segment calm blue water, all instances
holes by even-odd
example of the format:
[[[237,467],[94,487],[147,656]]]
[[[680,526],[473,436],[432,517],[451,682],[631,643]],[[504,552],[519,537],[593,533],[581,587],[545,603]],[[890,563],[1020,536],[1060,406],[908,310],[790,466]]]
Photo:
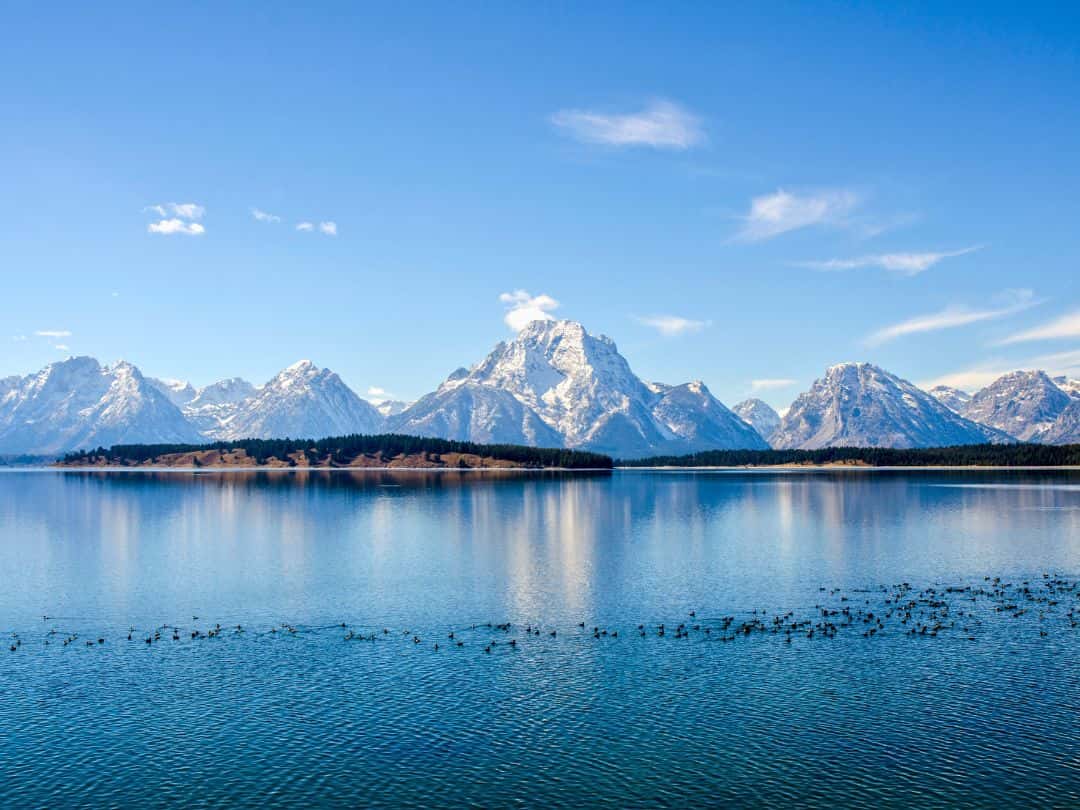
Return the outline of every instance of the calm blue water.
[[[396,473],[73,473],[0,472],[0,805],[14,807],[121,806],[765,806],[1080,806],[1080,630],[1071,626],[1068,611],[1080,618],[1080,589],[1067,590],[1080,574],[1080,475],[1065,473],[672,473],[558,474]],[[820,606],[859,615],[833,637],[753,631],[724,641],[746,622],[820,620]],[[910,582],[915,617],[902,626],[892,585]],[[983,577],[1001,577],[1011,590],[998,596],[944,591],[945,587],[997,588]],[[931,621],[942,626],[937,635],[907,633]],[[870,611],[884,626],[867,638]]]

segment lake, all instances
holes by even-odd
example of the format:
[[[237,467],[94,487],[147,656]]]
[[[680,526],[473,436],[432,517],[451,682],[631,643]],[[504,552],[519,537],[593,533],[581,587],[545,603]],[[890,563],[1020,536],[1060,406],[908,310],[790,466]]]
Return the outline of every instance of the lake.
[[[846,471],[537,473],[403,472],[0,472],[0,805],[13,807],[138,806],[626,807],[789,804],[816,807],[1080,806],[1080,474],[1069,472]]]

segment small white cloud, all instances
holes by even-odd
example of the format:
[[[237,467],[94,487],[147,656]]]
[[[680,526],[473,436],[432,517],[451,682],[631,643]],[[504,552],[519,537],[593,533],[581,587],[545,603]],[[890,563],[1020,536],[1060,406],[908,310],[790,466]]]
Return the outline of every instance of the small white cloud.
[[[965,306],[951,306],[937,312],[915,317],[883,328],[872,333],[864,341],[867,346],[876,346],[908,335],[954,328],[978,322],[1005,317],[1041,303],[1035,299],[1031,290],[1014,290],[1005,292],[1001,297],[1006,303],[995,308],[971,309]]]
[[[1080,311],[1075,311],[1037,327],[1014,334],[1000,341],[998,345],[1005,345],[1026,342],[1080,337]]]
[[[379,405],[388,400],[393,399],[393,394],[392,394],[383,388],[378,386],[370,386],[367,390],[366,395],[368,400],[374,404]]]
[[[790,387],[797,382],[795,379],[785,378],[764,378],[760,379],[755,379],[751,381],[751,386],[754,391],[769,390]]]
[[[560,306],[559,302],[550,296],[543,294],[533,296],[523,289],[500,294],[499,299],[507,308],[503,321],[516,332],[521,330],[529,323],[539,320],[554,320],[554,316],[549,314]]]
[[[252,208],[251,211],[253,218],[258,221],[268,223],[278,223],[281,221],[281,217],[267,212],[257,208]]]
[[[17,342],[24,342],[28,340],[26,335],[21,334],[19,335],[13,335],[11,338],[12,341]]]
[[[190,220],[201,219],[205,212],[205,207],[194,203],[169,203],[169,208],[176,216]]]
[[[572,137],[581,141],[619,147],[642,146],[660,149],[686,150],[703,142],[705,138],[699,118],[673,102],[657,99],[640,112],[625,114],[612,114],[589,110],[569,109],[557,111],[550,119],[553,125]]]
[[[673,315],[660,315],[637,318],[638,322],[655,329],[665,336],[670,337],[699,331],[711,325],[711,321],[695,320]]]
[[[328,236],[338,236],[338,227],[336,222],[332,221],[320,221],[317,225],[313,222],[309,221],[301,221],[294,227],[297,231],[310,233],[317,231]]]
[[[842,225],[845,219],[860,203],[860,196],[853,191],[841,189],[820,191],[799,195],[780,189],[774,193],[760,196],[752,199],[749,213],[743,219],[743,224],[736,235],[736,239],[750,242],[766,240],[787,232],[811,226],[824,225]]]
[[[57,350],[62,351],[67,351],[69,350],[69,346],[65,344],[56,344],[54,348]]]
[[[167,218],[171,215],[182,219],[191,220],[201,219],[205,213],[205,207],[195,203],[180,203],[171,202],[167,203],[147,206],[144,210],[153,212],[163,218]]]
[[[169,218],[148,224],[148,231],[155,234],[168,235],[180,234],[192,236],[199,236],[205,234],[205,229],[203,225],[195,222],[186,222],[179,218]]]
[[[965,255],[982,249],[982,244],[952,251],[895,253],[868,255],[847,259],[832,259],[821,261],[806,261],[793,263],[797,266],[824,271],[839,271],[871,267],[878,268],[906,276],[915,276],[929,269],[945,259]]]
[[[68,330],[40,330],[35,331],[35,335],[40,337],[53,338],[51,339],[70,337],[73,333]]]

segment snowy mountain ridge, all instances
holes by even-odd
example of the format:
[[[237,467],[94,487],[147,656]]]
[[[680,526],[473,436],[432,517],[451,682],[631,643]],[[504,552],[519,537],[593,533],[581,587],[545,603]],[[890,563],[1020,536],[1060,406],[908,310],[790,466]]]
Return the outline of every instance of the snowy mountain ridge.
[[[483,360],[468,369],[457,369],[434,391],[390,421],[394,431],[477,441],[510,441],[527,444],[555,441],[560,445],[628,457],[722,447],[764,448],[764,440],[714,398],[701,381],[675,386],[645,382],[637,377],[610,338],[591,334],[580,324],[566,319],[529,322],[512,341],[500,342]]]
[[[957,445],[1012,441],[1006,434],[970,421],[955,413],[928,393],[910,383],[872,364],[848,362],[831,366],[808,390],[796,399],[772,437],[772,445],[779,449],[815,449],[832,446],[891,447],[904,448]]]
[[[609,337],[590,334],[579,322],[550,320],[533,322],[470,368],[458,368],[429,394],[412,403],[389,400],[367,403],[334,373],[306,360],[289,366],[260,387],[235,377],[197,388],[185,381],[149,379],[127,361],[105,366],[87,356],[55,362],[33,375],[0,378],[0,454],[49,454],[118,443],[187,443],[245,438],[309,437],[390,431],[480,442],[589,449],[622,458],[689,453],[712,449],[816,448],[830,445],[912,447],[1015,441],[1080,443],[1080,382],[1038,371],[1012,371],[973,395],[941,385],[927,392],[868,362],[832,365],[781,417],[765,402],[751,398],[728,410],[700,380],[672,385],[639,379]]]

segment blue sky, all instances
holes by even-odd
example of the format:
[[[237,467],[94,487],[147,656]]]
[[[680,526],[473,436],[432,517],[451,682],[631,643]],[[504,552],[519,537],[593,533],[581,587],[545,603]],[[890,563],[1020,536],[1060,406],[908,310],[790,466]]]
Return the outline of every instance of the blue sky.
[[[0,375],[28,373],[71,353],[130,360],[150,374],[207,382],[236,374],[260,382],[302,356],[334,369],[361,394],[373,387],[407,399],[433,389],[453,368],[477,361],[528,312],[572,318],[613,337],[640,376],[672,383],[700,377],[728,404],[754,393],[782,407],[833,362],[865,358],[917,382],[948,380],[972,387],[1007,369],[1036,366],[1080,376],[1078,20],[1059,5],[817,3],[659,6],[655,4],[262,4],[5,5],[0,33],[0,254],[5,334],[0,335]]]

